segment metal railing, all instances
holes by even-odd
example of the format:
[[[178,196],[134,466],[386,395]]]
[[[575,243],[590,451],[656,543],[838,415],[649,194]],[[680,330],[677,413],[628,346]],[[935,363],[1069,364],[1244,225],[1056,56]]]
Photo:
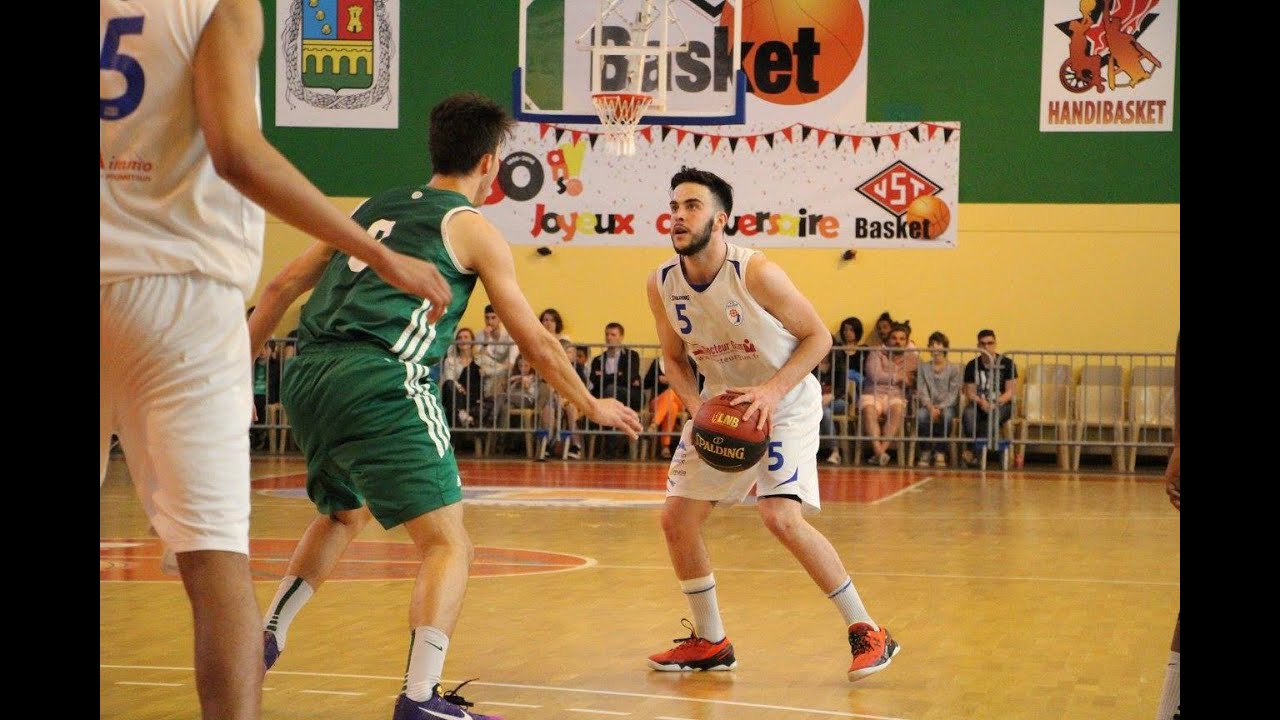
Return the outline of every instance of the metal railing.
[[[871,448],[877,439],[887,441],[890,463],[902,466],[918,462],[926,451],[943,453],[947,467],[961,466],[970,454],[974,463],[985,468],[989,453],[997,456],[1002,467],[1018,466],[1041,457],[1063,469],[1079,469],[1084,459],[1109,458],[1111,469],[1133,473],[1142,457],[1158,468],[1172,446],[1174,353],[1013,350],[999,354],[1012,361],[1016,373],[1012,399],[999,422],[982,422],[989,415],[961,393],[941,422],[920,422],[921,406],[913,378],[901,386],[901,426],[889,436],[871,429],[870,422],[889,423],[891,402],[867,408],[876,395],[896,395],[867,370],[872,353],[883,352],[894,365],[916,372],[933,361],[930,348],[899,349],[837,346],[815,372],[828,394],[820,437],[822,460],[838,449],[838,464],[857,464],[879,459]],[[615,397],[637,410],[646,429],[639,441],[628,441],[621,432],[584,421],[535,373],[526,381],[517,364],[479,361],[479,388],[473,372],[458,375],[448,393],[436,367],[432,379],[441,395],[459,452],[471,451],[478,456],[662,458],[661,448],[677,441],[686,413],[682,412],[669,431],[653,426],[655,388],[651,368],[661,351],[658,345],[627,345],[614,373],[601,373],[603,344],[578,345],[588,358],[579,372],[594,396]],[[278,395],[281,378],[294,354],[295,340],[277,337],[268,343],[266,392],[256,399],[259,411],[251,430],[257,450],[277,453],[298,451]],[[965,368],[982,354],[980,348],[949,348],[945,357],[965,380]],[[997,390],[1006,380],[991,366]],[[980,371],[974,385],[983,385]]]

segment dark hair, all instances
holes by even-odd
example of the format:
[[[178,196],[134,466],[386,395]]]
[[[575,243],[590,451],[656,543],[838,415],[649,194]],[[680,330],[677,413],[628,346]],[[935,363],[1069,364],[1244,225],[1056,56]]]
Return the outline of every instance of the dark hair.
[[[862,339],[864,331],[863,324],[859,318],[851,316],[846,318],[842,321],[838,332],[839,338],[839,344],[843,344],[843,329],[847,326],[851,328],[855,335],[855,344]]]
[[[473,92],[463,92],[452,95],[438,103],[430,112],[429,149],[433,172],[443,175],[465,175],[471,172],[485,154],[496,152],[500,144],[512,134],[516,124],[503,106],[484,96]]]
[[[949,339],[945,334],[940,331],[935,331],[928,337],[928,344],[932,344],[936,342],[940,344],[945,348],[949,348],[950,344]]]
[[[486,304],[483,310],[484,314],[496,314],[494,307],[490,304]]]
[[[994,330],[988,329],[983,329],[978,332],[977,336],[977,340],[980,341],[984,337],[989,336],[995,340],[996,335]]]
[[[562,317],[556,309],[552,308],[548,308],[539,313],[539,322],[541,322],[543,316],[549,315],[553,318],[555,326],[555,332],[558,334],[562,332],[564,325]]]
[[[890,329],[890,333],[897,331],[902,331],[909,338],[911,333],[911,329],[909,324],[905,322],[893,322]]]
[[[688,182],[702,185],[708,188],[717,201],[723,211],[727,214],[731,213],[733,205],[733,190],[731,185],[718,176],[711,172],[686,166],[682,166],[680,171],[672,176],[670,189],[674,190],[678,185]]]
[[[624,326],[620,323],[615,321],[616,322],[609,322],[605,327],[606,331],[612,328],[616,328],[621,335],[625,335],[625,330]]]

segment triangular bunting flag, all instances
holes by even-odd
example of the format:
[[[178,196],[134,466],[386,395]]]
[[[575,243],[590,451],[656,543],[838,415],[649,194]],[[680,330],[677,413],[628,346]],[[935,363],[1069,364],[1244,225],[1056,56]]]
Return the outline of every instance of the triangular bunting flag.
[[[575,131],[571,131],[572,139],[572,144],[575,145],[577,144],[580,138],[584,133],[581,131],[573,130]]]
[[[723,139],[723,136],[711,135],[710,140],[712,151],[714,153],[718,147],[719,141]]]
[[[762,136],[768,144],[771,149],[774,145],[774,137],[773,133],[769,133]]]
[[[556,141],[559,141],[564,133],[564,129],[556,126],[554,133],[554,137]]]
[[[846,136],[838,133],[833,133],[834,137],[834,142],[835,148],[839,148]]]
[[[932,140],[939,126],[932,124],[925,123],[928,130],[927,135],[927,140]]]
[[[818,130],[818,138],[817,142],[819,146],[820,146],[829,133],[824,130]]]
[[[539,135],[540,139],[544,138],[547,132],[551,126],[546,123],[539,123]]]
[[[917,142],[920,142],[919,126],[915,126],[908,131]]]
[[[892,140],[895,150],[899,149],[900,137],[901,133],[894,133],[890,135],[890,139]]]
[[[788,127],[781,131],[785,138],[790,142],[792,141],[792,127]]]
[[[689,134],[688,131],[684,131],[683,129],[677,129],[677,146],[681,143],[684,137]]]
[[[806,126],[802,126],[802,141],[807,140],[811,132],[812,128]]]
[[[948,141],[950,137],[953,132],[953,128],[943,128],[944,139],[944,143]]]
[[[728,140],[731,152],[735,152],[739,139],[738,137],[729,137]]]
[[[870,139],[873,145],[873,149],[877,151],[882,138],[878,136],[872,136]]]
[[[665,140],[671,131],[672,127],[663,125],[661,128],[660,135],[661,140]]]
[[[596,133],[588,133],[588,140],[590,145],[593,150],[600,135]]]
[[[756,142],[759,136],[751,135],[745,138],[750,149],[753,153]]]
[[[692,133],[693,137],[693,143],[695,148],[698,148],[700,145],[700,143],[704,137],[702,134]]]
[[[851,136],[852,146],[853,151],[856,152],[863,138],[855,135],[856,136]]]
[[[639,134],[644,137],[646,141],[652,143],[652,126],[646,126],[638,132]]]

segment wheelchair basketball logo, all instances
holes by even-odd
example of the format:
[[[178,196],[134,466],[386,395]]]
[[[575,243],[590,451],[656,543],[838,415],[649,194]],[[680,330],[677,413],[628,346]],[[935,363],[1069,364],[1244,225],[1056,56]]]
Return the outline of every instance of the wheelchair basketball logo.
[[[1160,15],[1152,12],[1160,0],[1080,0],[1080,16],[1054,25],[1067,36],[1067,55],[1057,72],[1062,87],[1073,93],[1114,91],[1118,88],[1135,88],[1163,66],[1161,60],[1140,43],[1139,38]]]

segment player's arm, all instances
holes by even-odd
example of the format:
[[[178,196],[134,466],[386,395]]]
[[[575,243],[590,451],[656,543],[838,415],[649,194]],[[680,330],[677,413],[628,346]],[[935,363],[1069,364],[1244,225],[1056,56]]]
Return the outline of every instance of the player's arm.
[[[752,296],[767,312],[778,320],[799,342],[789,359],[766,382],[736,400],[735,404],[750,401],[753,405],[742,415],[749,420],[758,409],[761,413],[761,424],[771,414],[776,403],[811,371],[832,348],[832,339],[811,301],[798,290],[781,267],[758,252],[750,260],[746,269],[745,284]]]
[[[257,301],[248,322],[251,342],[251,353],[262,347],[287,310],[301,294],[314,288],[335,251],[331,246],[318,242],[309,247],[306,251],[292,260],[270,281]]]
[[[194,85],[198,120],[216,172],[247,197],[281,220],[364,262],[391,285],[432,302],[429,319],[436,320],[448,306],[451,296],[449,285],[432,264],[391,251],[368,236],[362,228],[331,204],[328,199],[261,134],[257,112],[258,90],[257,62],[263,43],[262,10],[257,0],[220,0],[204,28],[194,58]]]
[[[492,304],[523,356],[527,358],[540,375],[567,401],[575,405],[592,421],[622,430],[634,439],[638,437],[641,427],[637,413],[614,399],[600,399],[592,397],[582,380],[568,360],[561,343],[542,326],[517,283],[514,263],[509,246],[495,227],[478,213],[459,212],[448,222],[448,232],[460,262],[477,273]]]
[[[648,278],[647,287],[647,297],[654,321],[665,363],[665,373],[669,387],[676,392],[691,416],[696,415],[702,401],[697,389],[696,378],[687,360],[685,343],[671,324],[666,312],[659,287],[659,270],[655,270]]]

